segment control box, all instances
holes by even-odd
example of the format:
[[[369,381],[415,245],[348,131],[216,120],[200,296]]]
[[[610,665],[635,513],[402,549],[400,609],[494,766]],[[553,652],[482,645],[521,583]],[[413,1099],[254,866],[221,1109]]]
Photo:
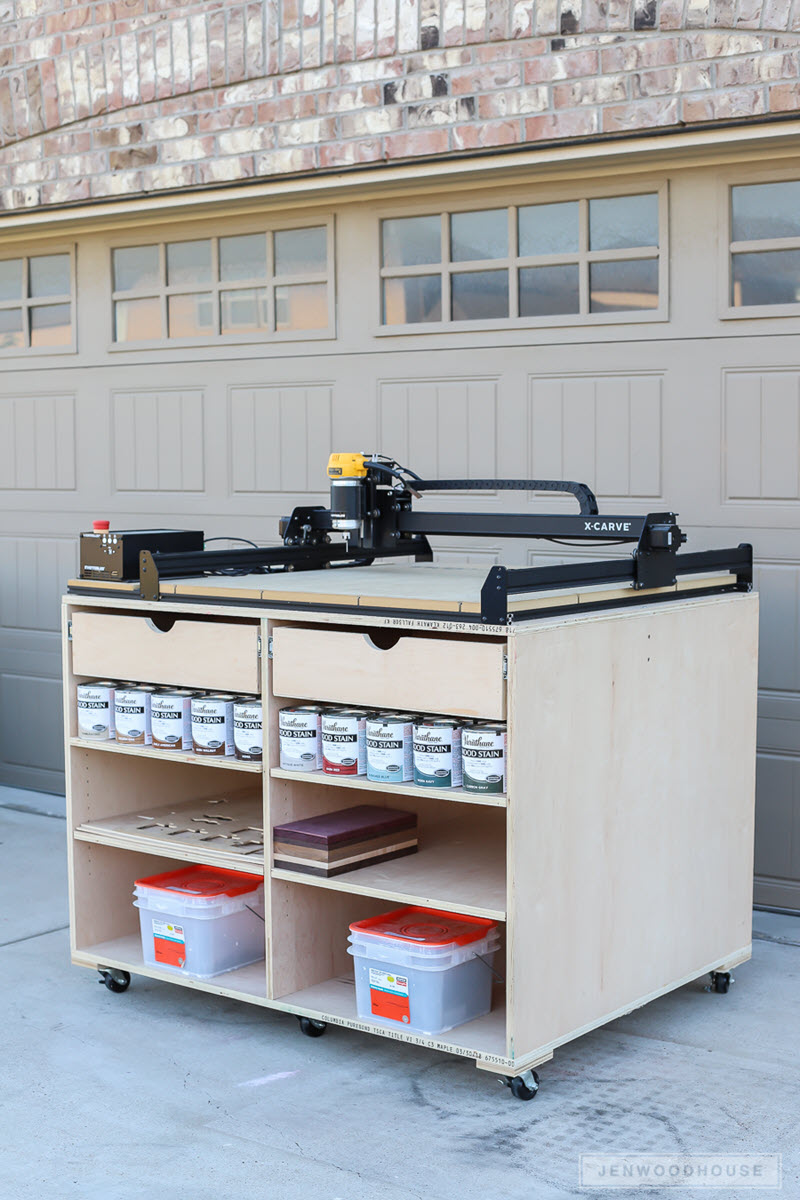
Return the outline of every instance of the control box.
[[[139,580],[139,555],[142,550],[163,553],[203,551],[205,537],[204,532],[169,529],[115,530],[106,529],[80,533],[80,579],[116,580]]]

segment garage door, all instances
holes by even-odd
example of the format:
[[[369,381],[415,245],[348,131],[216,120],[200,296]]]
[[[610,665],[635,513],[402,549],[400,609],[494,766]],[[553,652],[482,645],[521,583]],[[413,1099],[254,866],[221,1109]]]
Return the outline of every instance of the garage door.
[[[394,199],[232,216],[165,225],[155,206],[150,221],[61,242],[29,243],[0,249],[0,343],[3,347],[0,566],[0,749],[3,782],[50,790],[60,788],[58,596],[76,566],[76,534],[98,516],[122,526],[202,526],[210,536],[277,542],[277,519],[298,503],[326,503],[325,466],[330,449],[379,449],[427,476],[545,476],[583,479],[595,488],[606,510],[637,513],[674,507],[695,548],[754,542],[763,604],[757,867],[762,902],[800,908],[800,528],[800,354],[800,240],[797,167],[777,175],[742,166],[727,173],[686,166],[633,177],[542,182],[532,174],[499,191],[485,188]],[[442,540],[436,553],[443,564],[541,563],[581,556],[577,549]],[[484,493],[469,506],[500,511],[509,496]],[[450,494],[435,507],[464,507],[464,497]],[[524,509],[544,507],[536,496],[518,496]]]

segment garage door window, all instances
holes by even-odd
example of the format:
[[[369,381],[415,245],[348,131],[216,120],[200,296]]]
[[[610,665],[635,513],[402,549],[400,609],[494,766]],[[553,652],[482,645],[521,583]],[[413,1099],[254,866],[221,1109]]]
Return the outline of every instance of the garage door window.
[[[119,247],[112,250],[113,339],[118,344],[170,341],[195,342],[216,339],[250,340],[330,335],[334,322],[329,281],[332,276],[332,230],[323,226]]]
[[[731,245],[730,302],[733,309],[769,309],[771,315],[780,315],[781,307],[796,315],[800,301],[800,180],[747,185],[731,187]]]
[[[387,219],[382,222],[382,326],[450,326],[461,322],[578,323],[616,313],[662,318],[662,267],[664,232],[659,192],[640,194]]]
[[[73,274],[71,253],[66,252],[4,259],[0,261],[0,351],[10,352],[21,351],[65,351],[73,348]]]

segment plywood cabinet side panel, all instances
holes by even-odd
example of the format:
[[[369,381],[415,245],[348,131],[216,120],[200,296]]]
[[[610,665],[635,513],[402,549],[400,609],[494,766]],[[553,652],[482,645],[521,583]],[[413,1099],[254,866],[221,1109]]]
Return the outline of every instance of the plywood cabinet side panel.
[[[517,1058],[561,1041],[749,946],[752,892],[758,598],[753,593],[548,623],[513,637],[510,648],[509,881],[509,1051]]]
[[[71,643],[69,637],[70,631],[71,607],[66,602],[62,602],[62,675],[64,738],[66,753],[65,792],[67,827],[68,834],[67,847],[68,894],[71,950],[75,950],[76,911],[74,882],[75,874],[74,846],[71,832],[74,827],[73,808],[73,785],[71,765],[69,757],[69,739],[77,729],[76,707],[77,703],[76,681],[72,671]]]

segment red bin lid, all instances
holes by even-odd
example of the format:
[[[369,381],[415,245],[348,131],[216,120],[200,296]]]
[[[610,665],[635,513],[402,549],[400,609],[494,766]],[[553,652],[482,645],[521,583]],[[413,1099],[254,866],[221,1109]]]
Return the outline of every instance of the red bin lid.
[[[183,868],[136,880],[135,885],[161,891],[207,898],[223,896],[233,897],[251,892],[264,882],[262,877],[220,868],[189,866]]]
[[[484,938],[498,923],[489,919],[413,906],[409,906],[350,924],[350,931],[395,939],[410,944],[420,944],[432,947],[444,947],[454,945],[465,945]]]

